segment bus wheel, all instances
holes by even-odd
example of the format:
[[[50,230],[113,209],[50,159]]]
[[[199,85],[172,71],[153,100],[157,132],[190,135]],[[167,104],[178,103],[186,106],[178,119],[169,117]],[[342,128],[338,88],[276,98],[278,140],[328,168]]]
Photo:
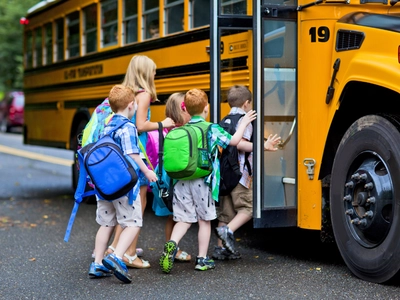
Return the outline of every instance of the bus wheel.
[[[355,275],[364,280],[379,283],[385,282],[393,278],[400,269],[400,158],[400,135],[397,122],[392,118],[373,115],[369,115],[361,118],[351,125],[343,137],[337,151],[334,161],[331,177],[331,192],[330,190],[332,224],[336,242],[340,252],[347,266]]]
[[[77,151],[80,147],[80,143],[78,141],[78,137],[82,132],[86,125],[88,121],[83,119],[79,122],[79,123],[71,139],[71,149],[73,150],[74,154],[74,163],[72,166],[72,183],[74,191],[77,187],[78,180],[79,176],[79,163],[77,157]]]
[[[78,160],[78,159],[76,154],[78,149],[79,150],[81,145],[78,141],[80,137],[79,136],[82,132],[88,122],[86,119],[82,119],[79,123],[77,127],[76,131],[71,142],[71,147],[74,152],[74,163],[72,166],[72,175],[73,173],[72,180],[74,192],[76,189],[78,184],[79,174],[79,170],[80,168]],[[88,204],[96,204],[97,202],[96,198],[93,194],[92,196],[86,197],[82,200]],[[88,184],[86,184],[85,191],[92,189]]]

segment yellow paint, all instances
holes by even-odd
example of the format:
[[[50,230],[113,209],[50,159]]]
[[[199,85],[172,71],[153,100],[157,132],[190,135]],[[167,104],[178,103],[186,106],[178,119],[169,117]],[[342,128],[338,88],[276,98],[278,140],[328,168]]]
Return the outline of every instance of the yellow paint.
[[[12,155],[26,158],[30,159],[37,160],[49,163],[62,165],[65,166],[72,166],[73,162],[73,160],[69,160],[55,157],[26,151],[1,145],[0,146],[0,152]]]

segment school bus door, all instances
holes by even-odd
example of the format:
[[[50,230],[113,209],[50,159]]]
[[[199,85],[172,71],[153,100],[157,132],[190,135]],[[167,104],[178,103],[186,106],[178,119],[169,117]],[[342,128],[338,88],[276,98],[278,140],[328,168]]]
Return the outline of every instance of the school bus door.
[[[221,48],[221,37],[232,31],[252,31],[252,37],[250,49],[248,53],[248,62],[250,78],[249,87],[253,94],[254,107],[258,113],[258,119],[254,122],[253,143],[254,154],[253,163],[253,186],[254,216],[253,223],[255,228],[280,227],[297,226],[296,177],[296,162],[297,139],[296,117],[297,87],[296,81],[297,75],[296,42],[297,34],[297,16],[295,3],[290,1],[289,6],[287,1],[280,3],[260,5],[260,1],[254,0],[252,4],[252,15],[240,13],[227,15],[224,10],[224,1],[219,0],[213,11],[210,32],[211,88],[210,92],[211,108],[211,121],[216,122],[220,121],[221,97],[224,82],[221,83],[221,69],[223,65],[223,52]],[[267,152],[263,151],[264,140],[271,134],[276,133],[282,137],[280,148],[277,152]]]

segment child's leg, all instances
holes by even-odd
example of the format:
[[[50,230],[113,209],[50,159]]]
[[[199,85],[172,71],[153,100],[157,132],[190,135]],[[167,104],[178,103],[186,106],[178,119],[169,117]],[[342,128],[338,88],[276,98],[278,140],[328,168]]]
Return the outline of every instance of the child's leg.
[[[186,233],[189,228],[191,227],[191,223],[181,222],[177,222],[173,228],[173,229],[170,240],[171,240],[175,241],[177,245],[178,245],[180,241]]]
[[[147,185],[142,185],[140,188],[140,199],[141,203],[142,215],[144,215],[144,213],[147,203]],[[127,249],[126,252],[127,255],[132,257],[136,255],[136,252],[137,244],[141,228],[139,228],[139,232],[136,235],[134,239]],[[135,264],[134,264],[136,268],[143,268],[145,263],[142,259],[138,258],[134,259]],[[146,263],[146,268],[148,268],[150,264]]]
[[[117,225],[115,228],[114,237],[112,242],[111,245],[113,248],[114,249],[115,249],[118,243],[119,238],[122,231],[122,229],[120,225]]]
[[[227,225],[232,232],[234,232],[242,226],[252,219],[252,216],[247,213],[244,213],[239,211],[236,215]],[[220,226],[222,225],[217,225]]]
[[[95,244],[95,250],[96,248],[95,257],[95,262],[99,264],[102,264],[102,260],[104,256],[104,253],[107,247],[108,243],[109,240],[112,234],[114,227],[112,227],[100,226],[100,227],[96,235]]]
[[[198,236],[199,252],[198,257],[206,257],[207,255],[209,245],[210,241],[211,229],[211,222],[209,221],[202,220],[198,219],[199,229]]]
[[[167,220],[165,226],[165,233],[166,241],[170,240],[171,238],[172,232],[175,224],[176,224],[173,219],[173,215],[169,215],[167,218]]]
[[[127,227],[122,230],[122,231],[117,245],[115,249],[114,253],[117,257],[122,259],[129,246],[130,246],[138,234],[140,230],[140,227]]]

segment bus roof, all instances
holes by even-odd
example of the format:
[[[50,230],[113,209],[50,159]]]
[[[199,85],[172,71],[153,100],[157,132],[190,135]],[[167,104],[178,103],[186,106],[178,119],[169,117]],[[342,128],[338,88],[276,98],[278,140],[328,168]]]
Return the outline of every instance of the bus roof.
[[[52,5],[56,3],[56,2],[60,2],[64,0],[43,0],[38,3],[30,8],[27,12],[28,15],[31,14],[35,13]]]

